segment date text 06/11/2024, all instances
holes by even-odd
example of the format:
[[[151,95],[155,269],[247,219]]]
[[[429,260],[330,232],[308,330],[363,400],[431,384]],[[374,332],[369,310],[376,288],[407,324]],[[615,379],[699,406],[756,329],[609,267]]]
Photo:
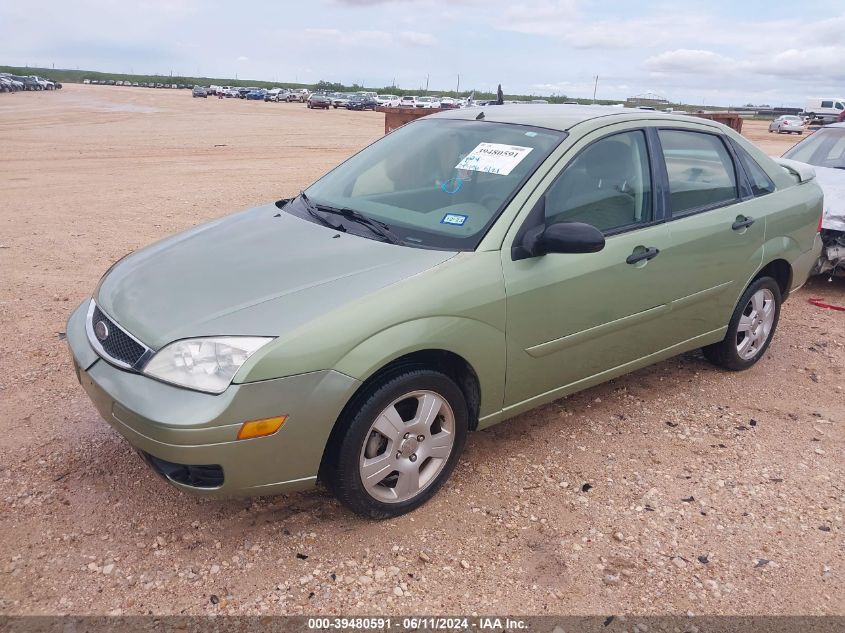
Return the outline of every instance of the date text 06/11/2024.
[[[320,618],[308,618],[307,623],[307,628],[313,630],[379,630],[383,631],[404,630],[450,630],[454,631],[479,630],[524,630],[528,628],[528,623],[523,620],[507,618],[489,617],[468,618],[464,617],[406,617],[399,619],[380,617]]]

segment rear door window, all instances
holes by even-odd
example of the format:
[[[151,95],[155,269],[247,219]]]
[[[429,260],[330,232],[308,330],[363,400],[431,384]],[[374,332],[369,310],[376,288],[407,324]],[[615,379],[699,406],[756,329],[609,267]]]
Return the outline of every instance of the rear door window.
[[[658,131],[668,174],[672,215],[677,216],[726,205],[738,199],[737,188],[736,171],[732,158],[720,136],[708,133],[683,130],[671,130],[663,129]]]

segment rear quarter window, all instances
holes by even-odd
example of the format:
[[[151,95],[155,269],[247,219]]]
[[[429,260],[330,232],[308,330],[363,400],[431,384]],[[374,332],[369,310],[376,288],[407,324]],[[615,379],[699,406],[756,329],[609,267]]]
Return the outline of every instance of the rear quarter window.
[[[734,150],[747,176],[752,192],[755,197],[766,195],[775,191],[776,188],[773,182],[766,172],[749,153],[736,142],[731,142]]]

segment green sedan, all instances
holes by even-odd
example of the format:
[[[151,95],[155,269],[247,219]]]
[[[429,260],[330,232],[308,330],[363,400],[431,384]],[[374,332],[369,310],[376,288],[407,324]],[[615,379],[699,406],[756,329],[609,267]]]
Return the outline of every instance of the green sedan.
[[[269,495],[324,483],[351,510],[372,518],[396,516],[420,506],[440,488],[456,466],[467,435],[548,402],[687,351],[702,348],[707,359],[728,370],[744,370],[762,359],[775,333],[782,301],[805,281],[821,250],[818,229],[823,197],[809,166],[771,159],[732,130],[707,120],[645,111],[549,105],[505,106],[445,111],[405,125],[353,156],[295,197],[221,218],[130,254],[109,268],[92,295],[71,314],[66,331],[79,381],[99,411],[157,473],[182,490],[210,496]]]

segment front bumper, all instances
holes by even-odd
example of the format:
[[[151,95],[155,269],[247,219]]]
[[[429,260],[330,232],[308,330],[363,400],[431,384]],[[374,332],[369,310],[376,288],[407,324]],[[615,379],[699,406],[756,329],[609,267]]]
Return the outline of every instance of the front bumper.
[[[142,452],[147,463],[174,485],[184,490],[207,496],[244,496],[265,495],[307,488],[314,484],[328,437],[343,407],[361,383],[337,371],[327,370],[258,382],[232,385],[220,395],[206,394],[166,384],[137,373],[120,369],[100,358],[90,345],[85,330],[87,300],[72,313],[67,325],[67,339],[79,381],[102,417],[134,447]],[[242,422],[287,414],[287,421],[275,435],[247,440],[236,440]],[[221,470],[222,484],[213,476],[203,479],[193,474],[215,472],[217,466]]]

